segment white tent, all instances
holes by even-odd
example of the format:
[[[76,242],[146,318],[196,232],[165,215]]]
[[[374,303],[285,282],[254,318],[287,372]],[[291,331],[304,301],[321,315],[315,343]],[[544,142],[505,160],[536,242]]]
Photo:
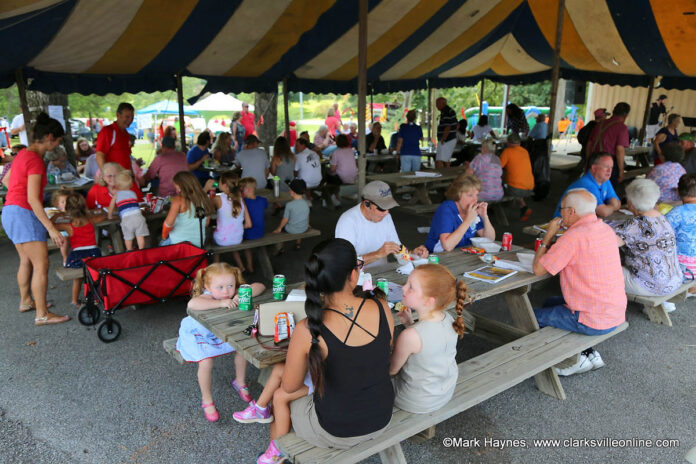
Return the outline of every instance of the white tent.
[[[196,102],[192,107],[199,112],[213,112],[228,113],[238,111],[242,111],[242,101],[236,98],[221,92],[218,92]],[[254,112],[254,104],[249,104],[249,111]]]

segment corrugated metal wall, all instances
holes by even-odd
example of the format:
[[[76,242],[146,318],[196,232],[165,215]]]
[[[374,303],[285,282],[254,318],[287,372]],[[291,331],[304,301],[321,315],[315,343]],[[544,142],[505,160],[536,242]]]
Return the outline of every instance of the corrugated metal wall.
[[[616,103],[623,101],[629,103],[632,108],[626,124],[640,128],[644,117],[644,111],[648,90],[647,88],[638,88],[627,86],[614,86],[593,84],[593,89],[587,106],[593,111],[598,108],[605,107],[610,111]],[[670,111],[688,117],[696,117],[696,90],[667,90],[658,88],[653,91],[652,97],[654,102],[660,94],[665,94],[668,98],[666,105],[669,114],[670,107],[675,107]]]

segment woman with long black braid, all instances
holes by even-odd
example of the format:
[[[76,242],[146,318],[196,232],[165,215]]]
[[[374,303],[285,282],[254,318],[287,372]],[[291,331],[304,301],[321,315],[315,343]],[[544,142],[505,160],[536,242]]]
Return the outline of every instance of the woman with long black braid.
[[[274,440],[290,431],[291,425],[297,435],[317,447],[346,449],[380,434],[390,422],[394,400],[394,393],[389,374],[390,350],[393,333],[393,319],[383,298],[367,294],[356,296],[354,292],[359,276],[361,265],[350,242],[342,239],[332,239],[321,243],[315,247],[305,267],[306,319],[298,323],[291,339],[280,386],[273,395],[274,421],[271,425],[271,442],[265,453],[258,458],[259,463],[276,462],[280,454]],[[288,409],[286,405],[294,393],[305,388],[308,370],[313,384],[314,395],[295,396]]]

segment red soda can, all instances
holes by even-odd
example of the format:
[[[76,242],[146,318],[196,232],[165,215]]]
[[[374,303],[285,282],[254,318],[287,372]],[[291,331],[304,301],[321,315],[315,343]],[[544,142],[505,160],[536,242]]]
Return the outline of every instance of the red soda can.
[[[506,251],[510,251],[511,249],[513,235],[509,232],[505,232],[502,236],[502,250]]]
[[[151,192],[148,192],[146,195],[146,201],[148,204],[149,205],[152,203],[153,195]]]
[[[535,243],[534,250],[537,251],[542,243],[543,243],[543,239],[538,237],[537,239],[536,237]]]
[[[216,197],[216,191],[214,190],[210,190],[209,192],[209,196],[212,200],[213,199]]]

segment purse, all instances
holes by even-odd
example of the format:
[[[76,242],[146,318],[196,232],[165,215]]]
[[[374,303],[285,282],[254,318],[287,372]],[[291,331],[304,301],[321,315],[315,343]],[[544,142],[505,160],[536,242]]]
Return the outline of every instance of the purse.
[[[260,304],[255,315],[254,326],[255,324],[259,336],[274,336],[275,332],[275,316],[279,313],[293,313],[295,324],[306,318],[304,301],[280,301]]]

